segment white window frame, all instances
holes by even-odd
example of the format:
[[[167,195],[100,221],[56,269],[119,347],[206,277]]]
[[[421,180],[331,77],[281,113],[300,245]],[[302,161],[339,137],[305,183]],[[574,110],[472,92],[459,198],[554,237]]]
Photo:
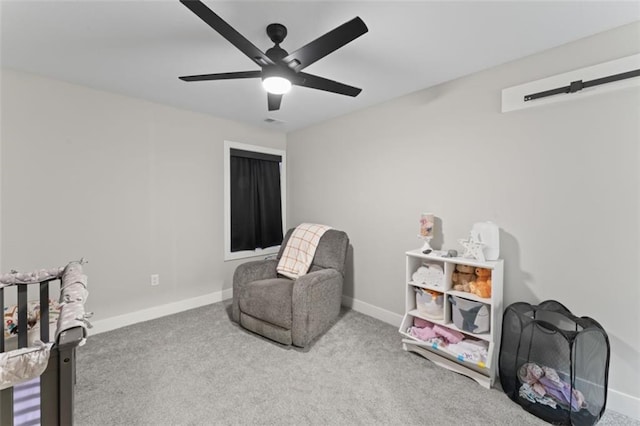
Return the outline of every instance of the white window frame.
[[[231,252],[231,222],[230,181],[230,163],[231,149],[236,149],[281,156],[281,167],[280,171],[281,187],[281,203],[283,236],[286,228],[286,196],[287,192],[286,187],[286,151],[278,149],[224,140],[224,260],[227,261],[253,257],[266,256],[278,253],[280,246],[276,246],[263,249],[248,250],[235,252]]]

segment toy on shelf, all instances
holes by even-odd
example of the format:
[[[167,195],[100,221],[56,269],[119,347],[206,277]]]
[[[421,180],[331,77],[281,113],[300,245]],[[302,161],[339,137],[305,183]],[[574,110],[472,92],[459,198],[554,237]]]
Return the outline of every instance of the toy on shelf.
[[[471,266],[463,265],[457,265],[456,270],[452,275],[453,290],[466,292],[474,294],[482,298],[491,298],[491,270],[484,268],[475,268]]]
[[[456,265],[455,271],[452,275],[452,281],[454,290],[461,291],[470,292],[470,285],[471,281],[475,280],[474,267],[466,265]]]
[[[432,263],[423,263],[412,276],[412,279],[415,284],[424,284],[439,287],[443,285],[444,272],[442,266],[438,264]]]
[[[491,298],[491,272],[489,269],[481,268],[475,268],[475,280],[469,283],[470,292],[482,298]]]

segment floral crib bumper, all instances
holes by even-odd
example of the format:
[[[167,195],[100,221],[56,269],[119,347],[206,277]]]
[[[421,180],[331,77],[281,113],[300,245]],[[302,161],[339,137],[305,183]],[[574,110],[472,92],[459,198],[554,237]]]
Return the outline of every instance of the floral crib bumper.
[[[3,319],[3,327],[5,342],[5,350],[9,351],[17,348],[18,316],[18,305],[11,305],[4,308]],[[29,301],[27,307],[28,347],[34,346],[35,341],[40,339],[40,301]],[[60,313],[61,305],[55,299],[49,299],[49,325],[51,340],[55,335],[56,327]]]

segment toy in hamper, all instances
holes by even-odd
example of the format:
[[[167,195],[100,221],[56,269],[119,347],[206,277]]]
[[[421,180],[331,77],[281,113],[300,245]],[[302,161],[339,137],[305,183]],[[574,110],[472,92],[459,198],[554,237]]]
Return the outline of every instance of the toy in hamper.
[[[505,393],[526,410],[548,422],[558,425],[594,425],[604,413],[606,402],[610,348],[607,334],[595,320],[587,317],[576,317],[564,306],[558,302],[550,300],[536,305],[520,302],[508,306],[504,312],[499,364],[500,380]]]

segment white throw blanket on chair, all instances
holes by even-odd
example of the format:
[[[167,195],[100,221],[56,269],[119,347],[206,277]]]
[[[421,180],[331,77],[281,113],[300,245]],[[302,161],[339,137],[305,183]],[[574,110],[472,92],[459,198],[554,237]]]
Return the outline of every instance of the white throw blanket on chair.
[[[294,279],[306,274],[310,267],[312,262],[320,239],[327,230],[332,228],[325,225],[303,223],[296,227],[292,233],[286,245],[277,267],[277,272],[287,277]]]

